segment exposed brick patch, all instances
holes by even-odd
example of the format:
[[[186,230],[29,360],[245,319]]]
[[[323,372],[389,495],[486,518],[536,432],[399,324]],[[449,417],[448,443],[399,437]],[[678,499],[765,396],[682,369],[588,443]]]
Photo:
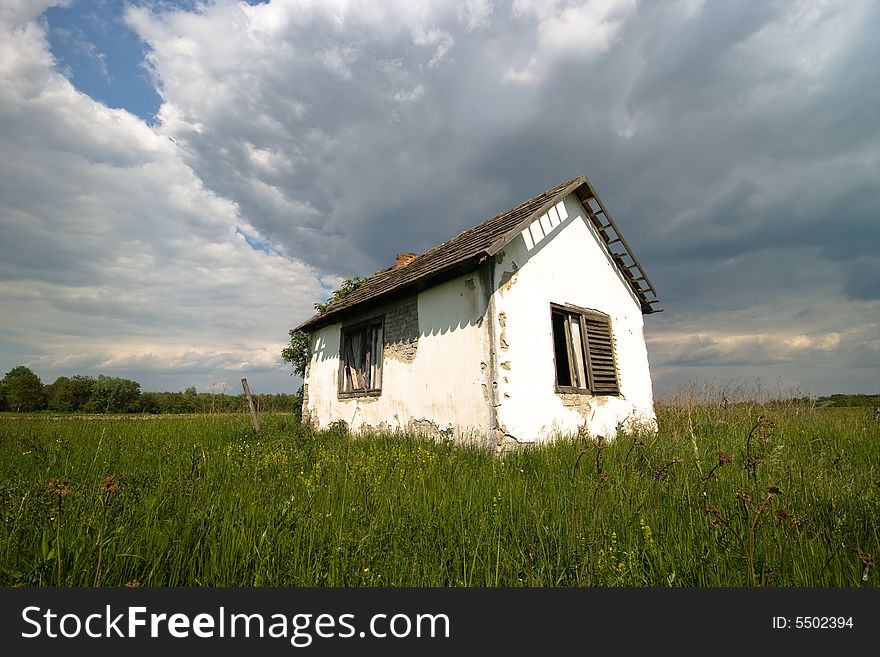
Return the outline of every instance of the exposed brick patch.
[[[416,294],[386,307],[384,318],[384,356],[410,363],[414,360],[417,352],[419,333],[418,304]]]
[[[603,405],[602,398],[598,398],[588,394],[568,393],[557,393],[563,404],[567,408],[577,411],[585,420],[589,421],[592,417],[597,407]]]

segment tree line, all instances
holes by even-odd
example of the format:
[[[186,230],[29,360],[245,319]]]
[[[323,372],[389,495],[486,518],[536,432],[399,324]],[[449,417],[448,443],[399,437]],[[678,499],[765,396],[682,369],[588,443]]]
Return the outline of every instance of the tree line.
[[[43,384],[39,376],[25,366],[17,366],[5,374],[0,383],[0,411],[23,412],[44,411],[94,413],[216,413],[239,412],[247,409],[244,393],[233,395],[222,393],[199,393],[194,386],[180,392],[142,392],[140,383],[129,379],[100,375],[96,377],[79,375],[58,377],[52,384]],[[252,395],[258,411],[275,411],[301,413],[302,397],[298,395],[276,393]]]

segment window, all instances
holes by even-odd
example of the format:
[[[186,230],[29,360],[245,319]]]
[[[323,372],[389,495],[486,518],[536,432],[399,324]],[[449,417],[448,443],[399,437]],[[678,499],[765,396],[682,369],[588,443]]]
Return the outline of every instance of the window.
[[[581,309],[552,305],[551,312],[557,390],[564,392],[590,392],[596,395],[619,395],[619,390],[610,323],[610,319],[602,314]]]
[[[379,394],[381,390],[381,382],[383,339],[383,319],[378,318],[342,329],[339,386],[340,396],[348,395],[352,396],[374,394]]]

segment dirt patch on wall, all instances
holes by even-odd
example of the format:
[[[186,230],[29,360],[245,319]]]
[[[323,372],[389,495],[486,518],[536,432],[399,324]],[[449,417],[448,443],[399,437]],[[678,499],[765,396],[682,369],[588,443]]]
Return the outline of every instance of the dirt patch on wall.
[[[510,348],[506,340],[506,315],[503,311],[498,313],[498,320],[500,328],[499,339],[500,348],[502,351],[506,351]]]
[[[493,433],[495,444],[494,446],[496,455],[503,456],[509,452],[523,448],[527,443],[522,442],[508,431],[504,425],[499,425],[493,429]]]
[[[394,432],[396,429],[386,422],[382,422],[375,426],[365,422],[359,426],[358,433],[362,435],[389,434]]]
[[[453,438],[454,430],[451,426],[445,429],[440,429],[438,424],[430,420],[423,418],[420,419],[414,418],[409,420],[406,426],[406,433],[436,440],[450,440]]]

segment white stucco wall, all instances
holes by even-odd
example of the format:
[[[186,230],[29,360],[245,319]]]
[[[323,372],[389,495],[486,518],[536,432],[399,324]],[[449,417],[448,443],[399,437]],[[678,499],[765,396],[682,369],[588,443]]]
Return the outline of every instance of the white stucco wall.
[[[493,296],[498,393],[497,423],[502,433],[521,442],[541,441],[559,434],[575,434],[584,424],[591,435],[614,436],[618,423],[629,425],[635,422],[655,425],[651,381],[643,332],[643,317],[638,301],[594,235],[594,230],[576,197],[570,194],[564,202],[536,221],[496,257],[495,271],[496,291]],[[610,315],[621,396],[608,397],[579,394],[560,394],[556,393],[550,303],[573,305]]]
[[[403,349],[387,344],[391,332],[386,324],[381,396],[338,398],[338,384],[341,323],[330,324],[312,334],[305,409],[313,424],[322,429],[337,420],[343,420],[354,430],[401,430],[437,436],[441,432],[458,440],[495,446],[496,441],[538,442],[585,429],[592,435],[614,436],[618,424],[656,426],[650,374],[643,332],[643,316],[638,301],[608,256],[576,197],[572,194],[505,247],[490,266],[425,290],[407,300],[411,309],[417,308],[417,337],[417,346]],[[619,396],[596,396],[578,393],[562,394],[556,392],[550,303],[594,310],[610,316],[620,388]],[[364,309],[361,319],[386,313],[386,321],[396,322],[401,300],[389,305]]]
[[[421,292],[417,295],[418,337],[415,353],[402,357],[393,348],[385,347],[381,396],[340,399],[338,395],[338,377],[341,325],[337,323],[321,328],[311,335],[311,356],[307,370],[308,398],[306,408],[312,422],[321,429],[336,420],[344,420],[355,431],[373,429],[414,431],[434,435],[440,430],[460,441],[484,441],[491,434],[490,407],[486,385],[489,377],[486,320],[487,299],[476,271]],[[377,315],[377,309],[366,315]]]

